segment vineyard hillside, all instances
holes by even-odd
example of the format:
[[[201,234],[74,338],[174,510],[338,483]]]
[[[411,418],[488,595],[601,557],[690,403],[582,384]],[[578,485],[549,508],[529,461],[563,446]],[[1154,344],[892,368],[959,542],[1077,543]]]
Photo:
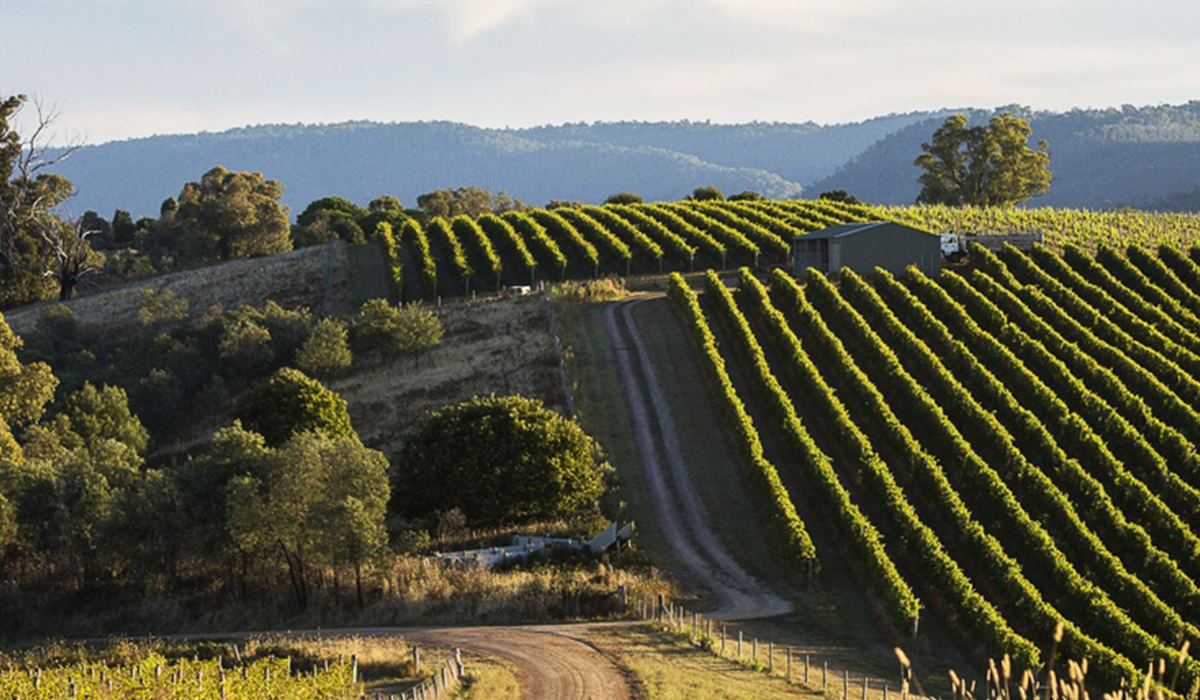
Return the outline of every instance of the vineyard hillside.
[[[1141,682],[1146,669],[1163,661],[1176,690],[1200,684],[1200,663],[1177,653],[1181,644],[1200,642],[1200,542],[1195,529],[1200,510],[1200,382],[1200,253],[1168,246],[1116,248],[1095,242],[1094,253],[1058,240],[1059,253],[1039,246],[1026,254],[1008,246],[995,254],[975,247],[969,265],[930,278],[911,267],[905,274],[844,271],[836,281],[812,270],[799,282],[779,269],[766,275],[743,269],[735,292],[711,271],[699,296],[676,275],[670,292],[712,366],[718,394],[739,405],[731,431],[785,447],[773,454],[751,450],[745,455],[757,470],[782,477],[761,497],[767,511],[796,504],[794,528],[821,521],[834,523],[841,545],[895,629],[920,633],[920,621],[935,617],[977,658],[1008,656],[1019,667],[1038,671],[1053,653],[1089,660],[1092,676],[1113,688],[1122,681]],[[805,499],[791,499],[782,483],[805,491]],[[839,553],[816,551],[816,561]],[[750,369],[727,374],[728,365]]]

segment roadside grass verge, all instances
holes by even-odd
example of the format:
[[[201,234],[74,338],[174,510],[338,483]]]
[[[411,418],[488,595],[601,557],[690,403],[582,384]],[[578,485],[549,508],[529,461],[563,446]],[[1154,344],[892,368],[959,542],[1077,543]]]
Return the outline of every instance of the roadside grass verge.
[[[596,628],[589,633],[588,640],[634,674],[642,696],[650,700],[676,700],[754,698],[814,698],[822,695],[779,676],[770,676],[752,667],[714,654],[687,641],[684,637],[648,623],[643,625]]]

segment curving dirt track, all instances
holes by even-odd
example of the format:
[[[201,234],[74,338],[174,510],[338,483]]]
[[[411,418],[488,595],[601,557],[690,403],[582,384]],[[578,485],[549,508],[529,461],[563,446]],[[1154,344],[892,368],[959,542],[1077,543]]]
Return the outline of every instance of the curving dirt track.
[[[641,458],[651,487],[651,498],[661,529],[687,571],[680,573],[714,591],[718,608],[707,616],[714,619],[744,619],[768,617],[790,612],[793,607],[741,567],[715,535],[697,491],[690,479],[671,411],[632,312],[645,299],[610,304],[603,313],[606,330],[614,350]],[[459,628],[396,630],[413,641],[466,648],[512,661],[523,675],[523,696],[532,700],[571,698],[598,700],[622,700],[636,696],[624,673],[612,660],[581,639],[590,625],[557,625],[551,626]]]
[[[614,350],[642,463],[651,486],[651,498],[662,532],[686,570],[678,573],[714,591],[718,609],[706,615],[713,619],[748,619],[774,616],[792,611],[792,606],[744,570],[715,535],[699,495],[691,481],[671,411],[632,312],[639,304],[656,301],[643,299],[609,304],[603,314],[607,333]],[[629,681],[630,673],[584,639],[588,630],[599,626],[630,623],[438,628],[389,628],[325,630],[323,634],[402,636],[412,642],[466,649],[507,660],[520,670],[523,697],[529,700],[634,700],[641,695]]]
[[[514,664],[520,672],[523,697],[531,699],[625,700],[635,697],[622,669],[595,648],[581,639],[581,635],[588,629],[588,625],[547,625],[543,626],[418,629],[402,632],[406,640],[468,649],[507,660]]]

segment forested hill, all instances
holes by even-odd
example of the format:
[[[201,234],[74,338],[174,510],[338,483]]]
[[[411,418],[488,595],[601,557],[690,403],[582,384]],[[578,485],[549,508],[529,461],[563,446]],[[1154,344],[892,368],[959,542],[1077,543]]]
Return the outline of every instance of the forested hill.
[[[397,124],[351,123],[323,126],[267,126],[243,128],[215,134],[152,137],[83,148],[58,169],[76,184],[78,193],[71,206],[77,215],[90,208],[106,215],[118,207],[140,215],[157,216],[161,202],[217,164],[232,170],[255,170],[286,185],[283,200],[295,214],[315,199],[335,194],[363,204],[383,194],[395,195],[406,205],[415,206],[417,196],[437,189],[476,186],[538,205],[556,198],[597,202],[622,189],[637,192],[648,199],[678,199],[701,185],[711,184],[731,192],[754,190],[771,197],[797,197],[803,192],[800,184],[755,167],[720,166],[692,155],[649,145],[628,146],[576,140],[534,140],[514,131],[492,130],[445,122]]]
[[[688,121],[573,124],[522,129],[486,129],[446,122],[384,124],[365,122],[310,126],[296,125],[253,126],[212,134],[152,137],[85,147],[62,165],[59,171],[75,183],[79,193],[70,206],[76,216],[91,208],[107,217],[116,208],[155,217],[162,202],[215,165],[260,172],[285,184],[284,202],[296,213],[314,199],[336,194],[362,204],[386,193],[413,207],[418,195],[442,188],[477,186],[537,205],[556,199],[596,203],[621,190],[634,191],[648,200],[677,200],[699,186],[714,185],[730,194],[751,189],[771,198],[809,196],[841,188],[865,200],[880,203],[911,203],[918,192],[914,160],[922,144],[953,109],[888,116],[846,125],[763,123],[724,125]],[[1121,206],[1200,209],[1200,101],[1185,105],[1046,113],[1011,107],[1016,114],[1031,119],[1035,138],[1049,141],[1054,184],[1036,204],[1099,208]],[[972,117],[983,121],[993,112],[979,110]]]
[[[1124,206],[1179,210],[1200,210],[1200,100],[1179,106],[1136,107],[1072,111],[1064,113],[1033,112],[1018,107],[1006,109],[1030,121],[1035,140],[1046,140],[1050,145],[1050,167],[1055,177],[1048,193],[1030,202],[1047,206],[1109,208]],[[913,163],[922,143],[927,141],[940,122],[939,117],[912,124],[873,144],[832,176],[809,184],[812,190],[846,189],[864,200],[889,204],[913,203],[920,189],[917,180],[920,170]],[[983,122],[992,115],[992,111],[973,111],[972,121]]]

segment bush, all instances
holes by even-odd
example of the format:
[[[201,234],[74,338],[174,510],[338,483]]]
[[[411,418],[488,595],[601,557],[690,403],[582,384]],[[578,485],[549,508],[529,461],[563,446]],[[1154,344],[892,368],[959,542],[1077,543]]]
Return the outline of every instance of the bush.
[[[589,511],[603,491],[603,477],[607,467],[598,461],[596,443],[574,422],[544,407],[540,401],[517,396],[499,397],[481,397],[428,414],[407,436],[393,472],[393,507],[407,517],[429,517],[458,508],[474,526],[487,526],[567,517]]]
[[[297,369],[284,368],[277,371],[269,380],[247,392],[238,401],[233,414],[246,429],[262,435],[269,446],[279,446],[295,434],[311,431],[320,432],[333,438],[354,435],[346,403],[339,395]]]
[[[609,196],[605,201],[606,204],[634,204],[643,203],[644,199],[638,194],[626,191],[622,191]]]
[[[336,320],[327,318],[319,321],[308,338],[297,353],[296,362],[299,369],[313,376],[324,377],[335,376],[350,367],[352,363],[352,355],[347,338],[346,326]]]

